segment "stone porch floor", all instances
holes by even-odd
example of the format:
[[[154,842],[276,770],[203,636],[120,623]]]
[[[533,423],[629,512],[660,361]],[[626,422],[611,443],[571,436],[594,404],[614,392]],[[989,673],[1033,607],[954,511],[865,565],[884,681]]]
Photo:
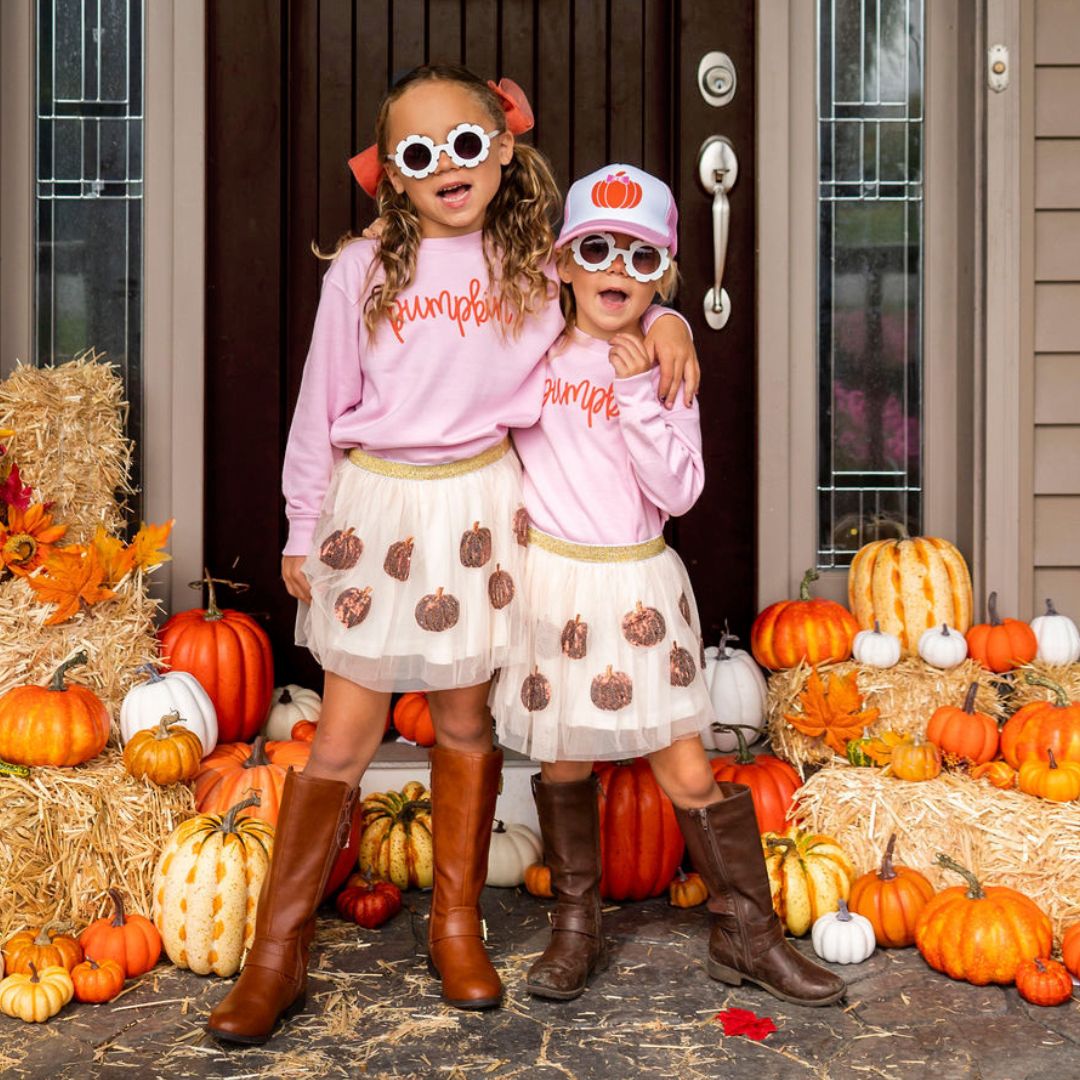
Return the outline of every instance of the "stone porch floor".
[[[421,957],[428,894],[407,893],[404,912],[377,932],[346,925],[328,910],[320,917],[307,1010],[263,1048],[223,1048],[202,1030],[210,1009],[232,983],[179,971],[164,962],[108,1006],[69,1005],[60,1016],[40,1027],[0,1017],[0,1077],[228,1078],[381,1077],[451,1080],[553,1080],[746,1078],[854,1080],[933,1077],[937,1080],[1077,1080],[1080,1076],[1080,1000],[1051,1010],[1029,1006],[1010,988],[978,988],[932,973],[915,950],[880,951],[864,965],[840,970],[850,985],[842,1005],[820,1010],[785,1006],[752,987],[729,989],[708,979],[703,966],[704,910],[676,911],[664,899],[610,909],[605,917],[613,963],[576,1002],[561,1004],[533,1000],[523,989],[524,972],[547,938],[546,904],[518,891],[488,889],[483,896],[492,952],[507,986],[506,1004],[494,1013],[464,1013],[442,1005]],[[714,1014],[731,1005],[771,1016],[780,1029],[763,1042],[724,1036]]]

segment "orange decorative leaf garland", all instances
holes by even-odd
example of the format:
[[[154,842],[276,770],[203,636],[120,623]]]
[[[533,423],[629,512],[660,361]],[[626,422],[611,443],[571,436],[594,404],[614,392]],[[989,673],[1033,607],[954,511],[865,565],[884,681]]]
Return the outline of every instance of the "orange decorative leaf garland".
[[[46,625],[52,625],[65,621],[79,611],[83,604],[90,605],[113,597],[113,592],[102,585],[105,572],[96,548],[83,549],[77,546],[54,550],[45,560],[46,573],[26,579],[36,592],[39,602],[57,604],[55,612],[46,620]]]
[[[149,569],[171,559],[170,555],[161,550],[167,542],[175,519],[171,519],[162,525],[142,523],[141,527],[129,546],[128,551],[132,554],[134,565],[143,569]]]
[[[99,524],[93,539],[93,546],[96,550],[104,572],[104,580],[111,584],[118,584],[132,568],[133,561],[131,548],[124,545],[122,540],[110,534]]]
[[[834,673],[829,676],[827,688],[814,666],[803,692],[798,696],[803,712],[786,714],[785,718],[797,730],[810,737],[823,736],[827,745],[840,755],[844,755],[848,740],[858,738],[864,728],[878,719],[879,709],[862,709],[863,698],[858,689],[856,673],[844,676]]]

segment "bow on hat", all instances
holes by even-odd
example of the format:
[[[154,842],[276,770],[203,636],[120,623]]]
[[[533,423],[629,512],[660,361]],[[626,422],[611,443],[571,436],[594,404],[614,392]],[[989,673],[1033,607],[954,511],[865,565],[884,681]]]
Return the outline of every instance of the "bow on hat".
[[[497,83],[489,79],[487,85],[497,97],[504,111],[507,130],[516,136],[529,131],[534,125],[534,116],[526,95],[519,85],[511,79],[503,78]],[[375,198],[378,185],[385,171],[379,156],[377,144],[373,144],[349,160],[348,165],[358,183],[370,197]]]

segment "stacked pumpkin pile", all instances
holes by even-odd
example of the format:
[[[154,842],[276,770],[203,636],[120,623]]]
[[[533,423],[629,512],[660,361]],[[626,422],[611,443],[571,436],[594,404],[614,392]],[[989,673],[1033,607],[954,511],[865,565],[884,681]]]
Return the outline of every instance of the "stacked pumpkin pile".
[[[998,615],[995,595],[989,598],[987,623],[972,626],[970,579],[961,555],[943,540],[920,538],[870,543],[857,554],[849,575],[849,608],[809,596],[810,573],[798,600],[775,603],[760,614],[751,633],[754,655],[772,672],[768,694],[770,737],[777,752],[810,777],[798,792],[795,816],[813,831],[828,834],[853,855],[855,870],[866,871],[895,828],[906,850],[937,887],[946,884],[945,865],[935,858],[938,851],[962,851],[968,865],[997,883],[1017,889],[1047,912],[1058,934],[1080,915],[1080,868],[1075,859],[1075,839],[1080,830],[1080,631],[1050,604],[1031,624]]]

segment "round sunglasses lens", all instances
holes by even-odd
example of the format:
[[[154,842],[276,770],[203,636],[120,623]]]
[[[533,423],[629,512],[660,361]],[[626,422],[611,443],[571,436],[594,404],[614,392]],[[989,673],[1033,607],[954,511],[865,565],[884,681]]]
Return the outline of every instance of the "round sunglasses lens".
[[[661,264],[661,255],[658,249],[651,247],[638,247],[634,252],[632,259],[634,268],[641,274],[650,275],[656,272]]]
[[[467,131],[459,134],[455,137],[453,147],[454,152],[461,161],[472,161],[479,157],[482,150],[482,138],[475,132]]]
[[[609,256],[609,245],[605,238],[597,236],[588,236],[582,240],[579,246],[579,253],[583,261],[589,265],[601,265]]]
[[[406,167],[417,172],[427,169],[431,161],[431,153],[427,145],[416,141],[406,146],[402,153],[402,159]]]

